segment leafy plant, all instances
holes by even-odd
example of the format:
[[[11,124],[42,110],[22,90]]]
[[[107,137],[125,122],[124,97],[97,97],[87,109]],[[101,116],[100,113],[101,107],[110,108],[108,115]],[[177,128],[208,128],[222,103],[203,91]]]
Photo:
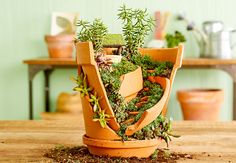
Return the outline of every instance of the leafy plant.
[[[151,31],[153,26],[154,26],[154,21],[152,17],[150,17],[146,10],[135,9],[127,8],[126,7],[124,4],[119,10],[118,16],[122,21],[123,25],[122,29],[125,42],[125,48],[127,55],[126,53],[127,56],[134,55],[138,53],[138,48],[142,47],[144,43],[145,36]]]
[[[181,32],[177,31],[176,30],[174,34],[166,34],[165,38],[167,43],[167,47],[170,48],[171,48],[175,47],[179,45],[179,43],[187,41],[186,40],[184,36]]]
[[[80,20],[77,22],[77,26],[81,29],[78,31],[80,31],[77,35],[77,40],[84,42],[85,41],[91,41],[93,44],[93,46],[95,53],[100,52],[102,51],[103,43],[108,31],[106,26],[105,25],[101,20],[102,19],[96,19],[91,23],[87,22],[87,21]]]

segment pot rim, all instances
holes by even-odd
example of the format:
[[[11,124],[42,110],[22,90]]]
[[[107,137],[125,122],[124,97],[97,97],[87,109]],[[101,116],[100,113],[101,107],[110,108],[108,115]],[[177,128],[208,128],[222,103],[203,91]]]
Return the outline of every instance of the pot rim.
[[[83,143],[87,145],[88,146],[92,146],[106,148],[124,148],[128,149],[129,148],[142,148],[154,146],[159,145],[157,144],[161,143],[161,138],[157,138],[148,140],[132,140],[130,141],[114,140],[96,139],[87,137],[84,133],[83,138]]]
[[[176,91],[179,93],[204,93],[215,92],[215,93],[219,92],[223,92],[223,89],[217,88],[194,88],[192,89],[183,89]]]
[[[64,42],[73,42],[74,40],[75,35],[73,34],[63,34],[59,35],[45,35],[45,37],[44,37],[46,42],[59,42],[57,41]]]

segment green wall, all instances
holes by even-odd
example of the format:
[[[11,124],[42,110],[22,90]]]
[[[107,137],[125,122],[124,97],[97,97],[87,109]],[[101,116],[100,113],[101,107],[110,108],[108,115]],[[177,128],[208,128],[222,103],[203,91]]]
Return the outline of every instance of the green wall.
[[[27,66],[22,63],[22,60],[39,57],[47,56],[47,50],[44,41],[44,35],[49,33],[50,25],[50,17],[52,12],[80,12],[80,18],[91,20],[97,17],[101,17],[109,27],[110,33],[121,33],[121,26],[116,16],[118,7],[124,3],[130,7],[147,8],[150,13],[154,13],[155,10],[170,11],[174,13],[181,11],[185,11],[192,20],[200,27],[202,21],[209,20],[223,20],[226,25],[236,27],[236,22],[233,14],[235,10],[236,0],[164,0],[125,0],[121,1],[117,0],[0,0],[0,54],[1,58],[0,63],[0,120],[13,119],[28,119],[28,96],[27,73]],[[175,119],[182,119],[180,108],[175,96],[177,90],[185,88],[204,88],[208,87],[215,88],[222,88],[225,92],[225,101],[221,111],[221,120],[230,120],[232,117],[232,80],[229,75],[224,72],[216,70],[180,70],[177,75],[172,92],[169,108],[169,115]],[[55,102],[58,94],[63,91],[72,92],[73,83],[69,79],[70,76],[76,75],[76,70],[56,70],[51,76],[51,96],[50,98],[52,110],[55,110]],[[35,77],[34,84],[34,115],[38,120],[40,117],[40,112],[44,111],[43,78],[43,74],[41,73]],[[181,22],[174,22],[173,18],[169,25],[168,31],[172,31],[175,29],[182,31],[186,36],[188,40],[185,51],[185,57],[198,57],[198,50],[192,34],[185,31]]]

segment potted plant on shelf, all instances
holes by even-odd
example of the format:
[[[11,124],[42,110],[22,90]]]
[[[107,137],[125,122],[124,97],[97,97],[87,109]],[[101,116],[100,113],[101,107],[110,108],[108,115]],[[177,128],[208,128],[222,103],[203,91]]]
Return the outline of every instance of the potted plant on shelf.
[[[97,155],[102,155],[128,157],[136,156],[137,157],[148,157],[153,153],[162,139],[168,143],[173,135],[171,132],[171,122],[161,114],[166,107],[169,97],[171,88],[176,71],[181,65],[183,49],[182,45],[176,48],[162,49],[148,49],[142,48],[145,37],[152,28],[153,24],[152,18],[148,15],[146,10],[134,9],[129,9],[122,5],[119,11],[118,17],[123,21],[123,34],[125,42],[125,46],[122,52],[122,59],[115,61],[104,55],[102,47],[104,39],[107,33],[107,29],[100,19],[96,19],[91,23],[79,20],[78,25],[80,28],[76,42],[76,51],[78,67],[78,77],[75,81],[77,85],[74,90],[80,92],[82,102],[85,126],[86,133],[83,137],[83,141],[88,147],[90,153]]]

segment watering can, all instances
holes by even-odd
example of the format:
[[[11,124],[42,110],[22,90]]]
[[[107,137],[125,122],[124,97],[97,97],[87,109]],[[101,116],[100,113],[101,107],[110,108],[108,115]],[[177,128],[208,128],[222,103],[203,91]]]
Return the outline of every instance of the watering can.
[[[224,24],[220,21],[207,21],[203,23],[203,30],[201,43],[199,43],[200,45],[200,57],[207,58],[215,58],[228,59],[232,58],[232,49],[233,49],[235,45],[233,45],[232,40],[232,33],[236,32],[236,29],[224,29]]]

